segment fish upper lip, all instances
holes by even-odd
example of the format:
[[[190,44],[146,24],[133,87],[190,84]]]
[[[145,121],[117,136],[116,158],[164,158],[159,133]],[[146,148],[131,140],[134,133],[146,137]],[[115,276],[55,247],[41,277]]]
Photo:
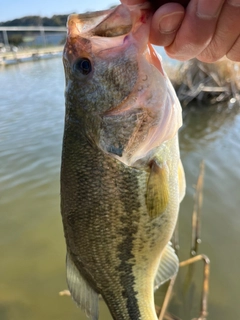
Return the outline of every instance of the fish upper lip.
[[[113,50],[121,48],[122,50],[126,49],[130,44],[131,46],[131,41],[127,41],[125,40],[129,38],[130,33],[116,37],[108,38],[106,38],[95,36],[92,37],[93,42],[95,41],[93,40],[98,38],[103,39],[111,39],[109,42],[113,39],[117,40],[118,37],[119,39],[119,40],[118,44],[116,44],[110,47],[105,48],[101,50],[96,51],[96,54],[98,54],[106,51]],[[132,45],[134,45],[133,42]]]

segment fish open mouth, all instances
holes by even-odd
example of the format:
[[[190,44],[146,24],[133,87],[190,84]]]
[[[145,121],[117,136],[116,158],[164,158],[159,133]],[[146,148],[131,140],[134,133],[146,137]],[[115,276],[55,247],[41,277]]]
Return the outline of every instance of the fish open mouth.
[[[131,14],[130,11],[125,8],[121,6],[119,6],[114,10],[99,24],[92,30],[93,32],[93,36],[106,37],[115,37],[120,36],[126,34],[130,32],[132,28]]]
[[[102,11],[94,12],[95,13],[76,14],[70,15],[68,21],[68,35],[80,34],[82,35],[87,34],[88,36],[95,37],[93,36],[109,38],[121,36],[126,34],[130,32],[133,26],[131,12],[124,6],[119,6],[114,9]]]

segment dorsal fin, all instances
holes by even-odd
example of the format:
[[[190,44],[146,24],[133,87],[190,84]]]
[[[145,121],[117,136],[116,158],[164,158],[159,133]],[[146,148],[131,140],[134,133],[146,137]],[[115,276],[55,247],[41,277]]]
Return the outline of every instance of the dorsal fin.
[[[154,284],[154,290],[156,290],[164,283],[169,280],[174,276],[177,274],[179,267],[179,261],[177,255],[176,255],[174,250],[171,245],[171,243],[168,243],[163,252],[162,255],[159,266],[158,271],[155,277]]]
[[[86,280],[82,277],[71,258],[70,254],[67,253],[66,263],[67,267],[67,281],[69,290],[73,299],[77,304],[77,305],[83,309],[88,317],[92,320],[98,320],[98,295],[91,287]]]

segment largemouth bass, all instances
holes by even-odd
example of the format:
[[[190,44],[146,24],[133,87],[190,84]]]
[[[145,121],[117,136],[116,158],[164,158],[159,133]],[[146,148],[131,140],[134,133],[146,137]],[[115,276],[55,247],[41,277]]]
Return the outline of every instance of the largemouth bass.
[[[63,56],[66,79],[66,109],[62,156],[61,179],[61,209],[67,248],[67,281],[72,297],[91,319],[98,319],[98,296],[101,294],[115,320],[157,320],[154,304],[154,290],[178,272],[178,259],[169,243],[176,223],[180,202],[184,194],[184,174],[179,156],[178,131],[182,123],[181,107],[173,89],[162,67],[161,59],[148,41],[151,15],[151,10],[142,6],[128,6],[121,5],[112,10],[70,16],[68,20],[68,34]]]

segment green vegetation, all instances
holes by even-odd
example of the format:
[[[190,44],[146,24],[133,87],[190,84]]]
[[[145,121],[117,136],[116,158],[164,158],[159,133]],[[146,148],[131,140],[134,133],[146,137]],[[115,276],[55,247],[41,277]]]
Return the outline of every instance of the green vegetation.
[[[19,34],[14,34],[10,35],[8,41],[9,39],[9,44],[15,46],[19,46],[23,41],[23,37],[22,35],[18,33]]]

